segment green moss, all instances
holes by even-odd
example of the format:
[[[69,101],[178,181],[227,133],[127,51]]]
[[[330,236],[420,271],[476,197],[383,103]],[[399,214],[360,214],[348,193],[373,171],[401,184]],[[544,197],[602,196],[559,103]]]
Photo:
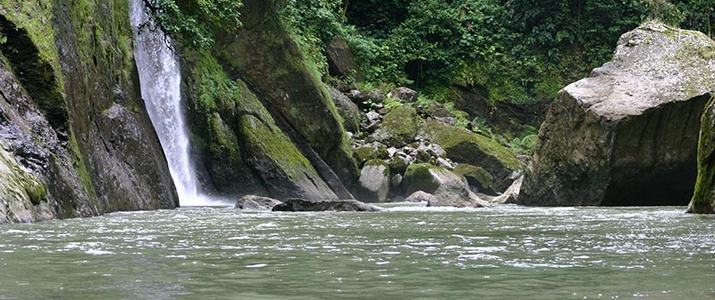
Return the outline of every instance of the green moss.
[[[394,108],[388,112],[375,135],[377,139],[383,142],[389,146],[403,146],[413,141],[418,132],[421,120],[414,108],[408,105],[404,105]]]
[[[439,188],[439,183],[435,181],[430,171],[434,169],[441,169],[443,168],[428,164],[411,164],[406,170],[403,183],[405,187],[406,192],[408,195],[418,191],[424,191],[422,192],[432,193]]]
[[[245,140],[244,142],[249,152],[260,160],[267,160],[274,164],[289,177],[295,179],[302,177],[305,170],[311,170],[313,174],[315,172],[311,164],[283,133],[274,125],[267,125],[257,118],[251,115],[244,115],[242,118],[242,136]]]
[[[465,155],[484,155],[493,157],[506,167],[513,170],[520,169],[522,166],[514,153],[496,141],[480,134],[473,133],[467,130],[446,125],[436,121],[427,121],[426,130],[432,141],[442,146],[453,159],[463,159]],[[470,149],[474,150],[475,153],[463,153]],[[467,163],[470,161],[462,161]]]
[[[53,21],[52,8],[53,4],[53,0],[35,0],[31,1],[23,0],[0,0],[0,7],[4,9],[3,13],[11,22],[15,23],[18,27],[26,30],[37,47],[42,58],[51,63],[54,74],[58,81],[62,90],[62,73],[56,48],[54,27],[50,26]]]
[[[715,137],[715,128],[712,127],[715,122],[715,97],[713,97],[707,105],[702,118],[699,144],[698,149],[698,174],[696,182],[694,194],[689,207],[688,211],[692,213],[707,214],[715,214],[715,197],[713,191],[715,191],[715,143],[713,137]]]
[[[24,186],[25,191],[29,197],[30,200],[33,205],[39,205],[42,201],[46,200],[47,194],[47,190],[43,184],[35,180],[28,179]]]
[[[469,184],[478,188],[480,192],[487,193],[493,193],[495,190],[494,182],[495,184],[494,177],[490,173],[483,168],[467,164],[459,164],[453,171],[457,174],[463,176],[468,180]]]

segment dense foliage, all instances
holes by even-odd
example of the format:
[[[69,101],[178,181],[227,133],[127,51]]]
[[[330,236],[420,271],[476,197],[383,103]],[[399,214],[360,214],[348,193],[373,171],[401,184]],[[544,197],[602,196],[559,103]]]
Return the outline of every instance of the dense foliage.
[[[167,34],[177,39],[187,45],[202,48],[210,47],[214,41],[214,32],[218,29],[228,30],[240,26],[240,9],[242,5],[241,0],[143,0],[154,17],[157,25]]]
[[[363,0],[289,0],[283,14],[303,46],[321,63],[320,50],[334,35],[342,35],[353,48],[369,81],[411,85],[429,91],[436,97],[449,95],[443,92],[453,86],[462,86],[480,92],[492,101],[526,102],[551,98],[564,85],[585,75],[591,69],[609,59],[618,38],[621,34],[636,27],[646,19],[651,18],[712,34],[711,26],[715,17],[714,0],[567,0]]]

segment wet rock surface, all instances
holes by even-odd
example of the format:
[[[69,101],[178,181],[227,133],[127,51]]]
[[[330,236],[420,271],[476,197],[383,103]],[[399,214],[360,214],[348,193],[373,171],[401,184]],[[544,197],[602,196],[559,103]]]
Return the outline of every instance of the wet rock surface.
[[[282,203],[281,201],[272,198],[264,197],[253,195],[242,196],[236,203],[235,206],[236,209],[247,210],[264,210],[262,211],[272,210],[276,206]]]
[[[273,208],[273,211],[280,212],[323,212],[327,211],[340,212],[375,212],[380,211],[380,209],[356,200],[337,200],[315,201],[311,201],[300,199],[290,199],[278,205]]]

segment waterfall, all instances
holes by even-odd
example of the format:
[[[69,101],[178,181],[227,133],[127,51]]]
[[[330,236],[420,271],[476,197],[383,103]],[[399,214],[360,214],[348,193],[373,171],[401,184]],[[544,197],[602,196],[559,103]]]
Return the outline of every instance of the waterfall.
[[[149,15],[143,0],[131,0],[131,22],[134,32],[135,43],[134,52],[141,85],[141,95],[145,102],[147,111],[159,138],[182,206],[201,206],[215,204],[210,198],[200,192],[195,170],[191,159],[189,133],[181,103],[181,78],[179,61],[169,45],[173,42],[158,28],[154,24]]]

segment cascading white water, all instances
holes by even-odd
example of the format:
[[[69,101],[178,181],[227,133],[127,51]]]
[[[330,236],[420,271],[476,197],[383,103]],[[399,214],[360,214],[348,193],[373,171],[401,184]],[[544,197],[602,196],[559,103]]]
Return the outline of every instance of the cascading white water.
[[[143,0],[131,0],[131,22],[134,29],[134,35],[135,41],[134,52],[140,78],[142,99],[144,99],[148,113],[161,142],[178,195],[182,206],[200,206],[216,204],[212,199],[200,193],[199,186],[193,164],[190,157],[190,147],[189,134],[181,104],[181,79],[179,61],[170,47],[171,39],[155,26],[149,15]]]

